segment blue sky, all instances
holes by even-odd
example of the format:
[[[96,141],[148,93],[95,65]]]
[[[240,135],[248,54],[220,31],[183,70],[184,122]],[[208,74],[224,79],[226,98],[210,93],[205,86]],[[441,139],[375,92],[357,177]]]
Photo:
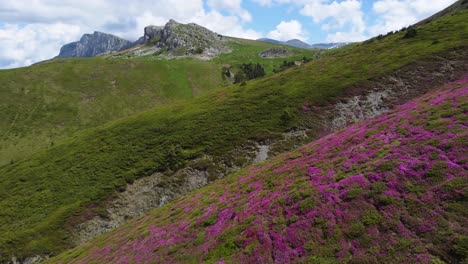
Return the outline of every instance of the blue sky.
[[[83,33],[90,33],[96,30],[114,34],[134,41],[143,34],[143,28],[148,25],[163,25],[171,18],[183,23],[197,23],[221,34],[238,37],[254,39],[264,37],[285,40],[296,38],[310,43],[331,42],[348,42],[361,41],[373,36],[410,25],[454,3],[457,0],[238,0],[141,0],[135,1],[117,0],[0,0],[0,69],[26,66],[39,61],[51,58],[57,55],[61,46],[67,43],[78,40]]]
[[[328,42],[327,37],[327,32],[321,29],[322,23],[315,23],[311,18],[300,13],[301,7],[300,5],[290,4],[276,4],[265,7],[253,1],[249,1],[244,4],[246,9],[250,11],[255,21],[250,22],[250,27],[257,31],[262,32],[266,35],[272,29],[281,21],[286,21],[297,20],[308,33],[303,40],[309,43],[313,43]],[[376,16],[372,11],[372,5],[374,1],[367,0],[369,1],[361,1],[363,13],[366,15],[365,19],[370,23],[375,20]],[[349,30],[349,27],[344,27],[343,30]],[[349,41],[345,39],[344,41]]]

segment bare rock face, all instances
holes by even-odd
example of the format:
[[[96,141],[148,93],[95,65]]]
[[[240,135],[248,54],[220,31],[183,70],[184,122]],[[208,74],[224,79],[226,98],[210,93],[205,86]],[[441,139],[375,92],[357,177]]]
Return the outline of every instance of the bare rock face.
[[[156,40],[159,41],[162,32],[164,28],[165,27],[159,26],[152,26],[152,25],[144,28],[144,38],[143,36],[144,43],[149,43]]]
[[[360,87],[356,87],[358,91],[366,91],[365,93],[361,92],[357,94],[341,98],[340,101],[335,103],[332,108],[327,110],[322,109],[324,124],[328,131],[331,132],[342,129],[351,124],[371,118],[387,112],[397,105],[405,103],[416,97],[428,92],[437,87],[454,80],[460,77],[460,73],[464,73],[468,71],[468,65],[466,62],[468,58],[468,50],[461,49],[459,50],[454,50],[442,57],[435,56],[419,62],[408,65],[390,74],[385,75],[369,80]]]
[[[274,58],[287,57],[291,55],[292,54],[288,49],[281,47],[272,47],[260,53],[260,56],[264,58]]]
[[[100,54],[104,54],[124,50],[132,47],[135,43],[110,34],[99,32],[95,32],[92,34],[85,34],[81,37],[80,41],[70,43],[63,46],[60,51],[58,57],[93,57]]]
[[[169,52],[172,55],[178,56],[200,54],[213,55],[230,52],[229,48],[225,44],[225,38],[222,36],[194,23],[188,24],[181,24],[171,19],[164,27],[154,26],[145,27],[144,32],[144,36],[145,44],[154,45],[161,50]]]
[[[18,259],[15,257],[14,257],[8,262],[5,263],[8,264],[38,264],[43,262],[50,258],[48,257],[50,256],[41,256],[37,255],[37,256],[30,257],[23,259]]]

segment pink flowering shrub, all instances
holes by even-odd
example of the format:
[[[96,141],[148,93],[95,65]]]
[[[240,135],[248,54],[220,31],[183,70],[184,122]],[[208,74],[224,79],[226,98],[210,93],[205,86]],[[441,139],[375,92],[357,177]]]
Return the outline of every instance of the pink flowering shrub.
[[[359,263],[430,263],[434,261],[458,262],[466,260],[467,218],[466,196],[468,177],[468,120],[468,77],[397,108],[388,114],[354,125],[309,144],[295,152],[282,155],[260,166],[250,168],[193,193],[130,223],[85,245],[60,256],[56,261],[64,263],[201,263],[291,263],[295,262],[318,263],[326,262]]]

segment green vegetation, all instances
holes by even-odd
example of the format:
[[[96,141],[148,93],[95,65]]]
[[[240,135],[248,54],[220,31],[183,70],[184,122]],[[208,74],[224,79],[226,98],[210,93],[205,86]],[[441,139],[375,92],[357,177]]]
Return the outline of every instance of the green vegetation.
[[[241,65],[250,63],[255,64],[260,63],[264,69],[267,75],[273,73],[273,69],[283,62],[284,58],[263,58],[258,55],[262,52],[277,45],[259,41],[231,38],[235,41],[229,45],[235,52],[221,55],[212,60],[220,64],[228,64],[236,69],[240,69]],[[328,51],[306,50],[290,47],[284,47],[293,54],[287,60],[300,60],[305,57],[310,58],[314,58],[333,53],[339,51]]]
[[[125,186],[126,182],[171,168],[175,169],[191,159],[205,155],[220,157],[251,139],[270,137],[298,126],[301,117],[298,112],[305,103],[312,105],[326,105],[338,96],[343,95],[350,86],[390,72],[419,59],[456,48],[467,49],[468,15],[467,9],[418,28],[417,37],[403,40],[403,33],[398,33],[372,43],[355,44],[338,51],[334,54],[268,77],[250,81],[246,86],[232,86],[213,91],[194,99],[177,102],[80,132],[29,158],[0,168],[0,251],[2,260],[14,254],[20,256],[35,254],[58,253],[70,245],[70,237],[66,230],[67,221],[71,215],[79,215],[89,204],[100,204]],[[47,97],[59,105],[68,101],[45,96],[50,91],[59,92],[63,90],[56,85],[44,83],[43,88],[27,89],[27,82],[37,82],[40,75],[55,74],[61,69],[67,69],[68,73],[56,78],[68,80],[69,87],[107,87],[108,83],[115,79],[119,82],[131,82],[135,92],[144,85],[151,86],[152,81],[147,81],[147,74],[161,74],[142,66],[168,64],[163,67],[174,67],[183,61],[159,62],[148,59],[116,60],[103,60],[97,58],[88,60],[57,60],[30,68],[0,72],[5,85],[15,85],[14,78],[5,76],[10,74],[19,78],[24,84],[6,89],[3,93],[14,91],[25,96],[25,102],[20,104],[25,111],[5,107],[7,121],[1,126],[19,130],[17,134],[26,133],[26,128],[42,131],[44,122],[57,117],[59,125],[66,120],[80,124],[79,108],[57,108],[56,115],[47,118],[46,112],[31,109],[40,109],[47,106]],[[267,73],[271,73],[274,66],[278,64],[275,60],[260,61],[260,57],[254,56],[267,44],[245,45],[236,44],[239,51],[214,59],[215,64],[193,61],[192,66],[217,67],[213,78],[219,78],[223,64],[229,60],[233,66],[249,62],[256,63],[261,62]],[[109,79],[94,75],[108,66],[128,69],[133,64],[144,69],[140,71],[125,71],[129,74],[138,74],[139,78],[120,79],[120,74],[110,75]],[[93,114],[120,111],[121,105],[96,105],[99,111],[84,110],[83,119],[96,124]],[[193,89],[171,89],[171,81],[166,81],[166,89],[160,89],[161,96],[170,95],[187,98],[193,95]],[[112,88],[95,91],[107,95],[107,100],[128,100],[126,96],[112,96]],[[170,71],[169,76],[173,79],[191,81],[180,77],[180,71]],[[76,86],[73,76],[89,80]],[[214,85],[198,91],[212,90],[222,80],[210,82]],[[20,96],[2,95],[2,100],[12,100]],[[195,78],[210,78],[205,67],[201,76]],[[103,85],[89,86],[85,85],[98,80]],[[29,98],[28,94],[37,91],[39,95]],[[436,45],[431,44],[435,37],[441,42]],[[358,225],[352,234],[359,232],[362,227]],[[10,125],[20,121],[25,124],[21,126]],[[313,207],[312,203],[304,206],[304,210]],[[77,97],[82,101],[80,91],[76,91]],[[34,103],[35,98],[42,98],[40,103]],[[92,67],[76,68],[78,64]],[[15,118],[15,112],[25,116]],[[68,116],[58,118],[58,112]],[[37,121],[41,130],[33,127]],[[56,65],[54,73],[49,69]],[[122,106],[129,107],[134,101]],[[100,117],[104,121],[112,118]],[[53,130],[54,125],[47,128]]]
[[[410,118],[426,121],[432,114],[424,109],[437,110],[439,102],[447,102],[454,108],[460,108],[458,102],[468,100],[468,75],[463,79],[453,82],[398,107],[386,114],[358,123],[314,141],[294,151],[277,156],[263,163],[254,165],[188,194],[143,216],[130,221],[113,231],[50,259],[47,263],[187,263],[449,263],[466,263],[468,244],[465,230],[466,216],[466,196],[466,169],[461,161],[468,147],[467,143],[457,144],[451,148],[443,147],[466,137],[466,131],[454,133],[467,124],[452,118],[449,131],[427,129],[423,123],[409,127],[412,134],[402,134],[397,131],[401,121]],[[374,141],[400,142],[389,154],[378,158],[378,161],[391,160],[399,166],[391,171],[379,172],[374,153],[382,146]],[[452,166],[439,184],[424,176],[427,169],[419,164],[434,165],[449,159]],[[437,149],[441,155],[434,161],[429,153],[421,150],[434,149],[427,143],[435,138],[440,139],[444,145]],[[406,182],[421,186],[423,195],[418,199],[402,187]],[[393,203],[384,203],[369,194],[375,191],[392,198]],[[343,199],[353,188],[361,188],[365,194],[351,199]],[[368,171],[347,168],[349,162],[362,164]],[[455,203],[459,211],[454,213],[450,209]],[[367,136],[369,131],[375,131],[372,136]]]
[[[265,76],[265,72],[263,67],[259,63],[255,64],[249,63],[247,64],[242,64],[240,71],[235,75],[235,83],[245,82],[246,80],[250,80]]]
[[[292,61],[288,61],[284,60],[280,66],[279,65],[278,69],[273,69],[273,72],[277,73],[288,69],[292,67],[296,66],[296,62],[298,62],[300,64],[307,63],[311,60],[306,57],[304,57],[300,60]]]
[[[414,38],[417,34],[417,30],[413,27],[411,27],[407,29],[405,34],[403,38]]]
[[[233,52],[210,61],[205,61],[194,59],[179,59],[167,60],[152,56],[128,59],[124,58],[112,59],[110,55],[93,58],[78,58],[56,59],[25,68],[0,71],[0,110],[2,114],[0,121],[0,165],[17,162],[33,153],[52,147],[72,135],[77,131],[96,126],[158,106],[182,99],[188,99],[220,87],[229,85],[230,81],[222,76],[221,71],[224,66],[240,67],[244,62],[254,61],[267,66],[266,73],[272,73],[272,64],[280,61],[261,58],[258,53],[274,45],[260,42],[236,39],[233,44]],[[293,49],[298,55],[311,56],[317,51]]]

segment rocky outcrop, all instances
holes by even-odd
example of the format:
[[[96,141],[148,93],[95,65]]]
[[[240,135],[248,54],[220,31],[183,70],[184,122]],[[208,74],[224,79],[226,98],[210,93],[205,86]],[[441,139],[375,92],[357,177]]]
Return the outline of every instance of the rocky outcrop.
[[[468,51],[464,49],[457,49],[441,56],[436,56],[414,63],[408,65],[392,73],[371,79],[348,90],[355,90],[350,94],[341,98],[331,106],[316,110],[322,113],[325,127],[328,132],[336,131],[344,128],[350,124],[371,118],[387,112],[392,109],[395,105],[399,105],[407,102],[414,98],[430,91],[436,87],[461,77],[461,73],[468,72]]]
[[[274,58],[287,57],[291,55],[293,53],[291,52],[285,48],[281,47],[272,47],[260,53],[260,56],[264,58]]]
[[[76,226],[74,231],[75,243],[78,245],[88,241],[99,235],[114,229],[131,219],[145,214],[152,209],[159,207],[211,182],[248,165],[259,162],[265,161],[269,156],[269,151],[270,147],[265,141],[262,145],[252,142],[238,148],[224,157],[215,157],[205,156],[192,162],[178,171],[167,171],[163,173],[155,173],[151,176],[139,179],[128,185],[125,191],[117,195],[106,207],[105,215],[96,215],[84,222]]]
[[[50,256],[41,256],[37,255],[37,256],[30,257],[23,259],[19,259],[15,257],[14,257],[8,262],[5,263],[8,264],[38,264],[43,262],[50,258],[48,257]]]
[[[156,26],[149,26],[144,28],[144,40],[146,44],[154,45],[161,51],[166,51],[172,55],[179,56],[199,54],[212,55],[229,52],[230,50],[225,44],[226,39],[222,36],[194,23],[188,24],[181,24],[171,19],[164,27]]]
[[[144,28],[144,34],[143,39],[146,44],[151,42],[151,41],[155,42],[154,41],[158,42],[160,39],[162,31],[163,33],[164,27],[160,26],[152,26],[152,25]]]
[[[99,32],[95,32],[92,34],[85,34],[81,37],[80,41],[70,43],[63,46],[60,51],[58,57],[93,57],[100,54],[104,54],[124,50],[132,47],[135,43],[110,34]]]

